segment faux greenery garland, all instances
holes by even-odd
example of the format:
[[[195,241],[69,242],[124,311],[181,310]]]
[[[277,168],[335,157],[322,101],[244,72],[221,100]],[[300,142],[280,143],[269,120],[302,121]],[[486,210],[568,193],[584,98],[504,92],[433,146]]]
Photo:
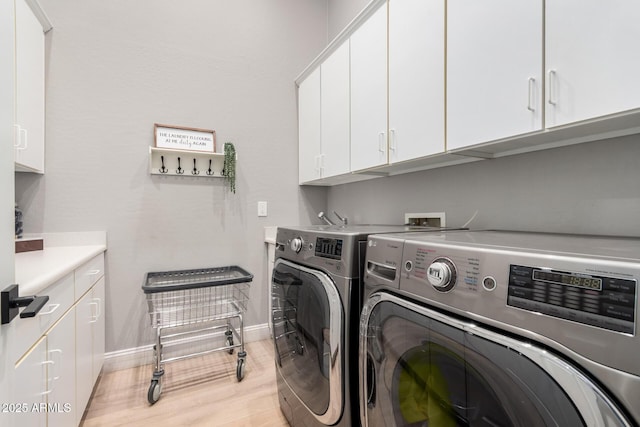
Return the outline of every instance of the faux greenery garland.
[[[229,185],[230,190],[235,194],[236,190],[235,182],[236,178],[236,153],[234,145],[230,142],[226,142],[224,145],[224,161],[222,174],[225,178]]]

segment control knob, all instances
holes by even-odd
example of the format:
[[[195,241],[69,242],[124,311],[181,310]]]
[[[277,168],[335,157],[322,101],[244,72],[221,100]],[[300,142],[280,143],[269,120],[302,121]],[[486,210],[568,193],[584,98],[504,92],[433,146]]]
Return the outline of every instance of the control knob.
[[[291,238],[290,245],[291,250],[297,253],[301,251],[303,244],[303,240],[301,237],[297,237],[292,239]]]
[[[432,262],[427,271],[427,278],[430,284],[437,290],[442,292],[446,292],[450,290],[455,286],[456,278],[456,268],[451,260],[444,258],[438,258]]]

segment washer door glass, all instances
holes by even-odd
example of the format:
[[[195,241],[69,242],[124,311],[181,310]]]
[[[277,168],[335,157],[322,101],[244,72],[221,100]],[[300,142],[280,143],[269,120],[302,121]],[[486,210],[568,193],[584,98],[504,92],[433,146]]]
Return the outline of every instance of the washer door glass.
[[[433,426],[442,427],[465,426],[581,426],[585,424],[579,412],[565,392],[548,373],[518,352],[492,341],[433,319],[396,303],[384,301],[374,306],[369,316],[366,338],[366,353],[360,353],[365,371],[364,404],[363,412],[368,426]]]
[[[330,278],[323,273],[284,261],[279,260],[274,267],[272,285],[272,312],[276,365],[284,380],[301,401],[321,420],[328,424],[337,421],[342,411],[342,344],[343,312],[338,292]]]

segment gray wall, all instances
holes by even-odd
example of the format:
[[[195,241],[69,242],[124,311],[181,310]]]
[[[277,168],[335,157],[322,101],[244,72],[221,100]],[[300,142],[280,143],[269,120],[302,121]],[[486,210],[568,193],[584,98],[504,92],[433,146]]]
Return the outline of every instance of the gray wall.
[[[447,226],[462,226],[475,216],[469,227],[478,229],[487,228],[591,234],[640,236],[640,135],[626,137],[471,163],[332,187],[328,194],[328,211],[336,210],[354,222],[397,223],[403,221],[405,212],[446,212]]]
[[[327,44],[327,6],[325,0],[233,0],[159,0],[154,2],[39,0],[55,26],[48,35],[46,175],[16,174],[16,198],[25,213],[26,233],[101,230],[108,232],[107,271],[107,352],[148,344],[146,308],[141,287],[145,272],[220,265],[239,264],[255,274],[246,325],[267,323],[267,281],[263,226],[308,223],[326,206],[326,189],[297,187],[297,112],[294,79]],[[220,179],[149,176],[148,146],[153,145],[153,123],[216,129],[219,152],[226,141],[234,142],[238,153],[237,194],[230,194]],[[268,201],[268,218],[257,218],[258,200]]]

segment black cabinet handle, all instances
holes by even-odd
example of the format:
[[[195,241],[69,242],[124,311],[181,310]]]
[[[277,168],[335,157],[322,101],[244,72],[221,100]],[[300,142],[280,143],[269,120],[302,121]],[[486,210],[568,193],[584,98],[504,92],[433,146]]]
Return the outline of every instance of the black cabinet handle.
[[[20,315],[21,318],[35,317],[35,315],[39,312],[49,299],[49,296],[33,296],[19,297],[19,292],[18,285],[14,284],[7,287],[0,294],[1,324],[6,324],[11,322],[18,314],[20,307],[27,307]]]
[[[49,300],[49,296],[33,296],[29,297],[20,297],[26,301],[27,305],[25,309],[20,314],[20,318],[24,318],[35,317],[35,316]]]

